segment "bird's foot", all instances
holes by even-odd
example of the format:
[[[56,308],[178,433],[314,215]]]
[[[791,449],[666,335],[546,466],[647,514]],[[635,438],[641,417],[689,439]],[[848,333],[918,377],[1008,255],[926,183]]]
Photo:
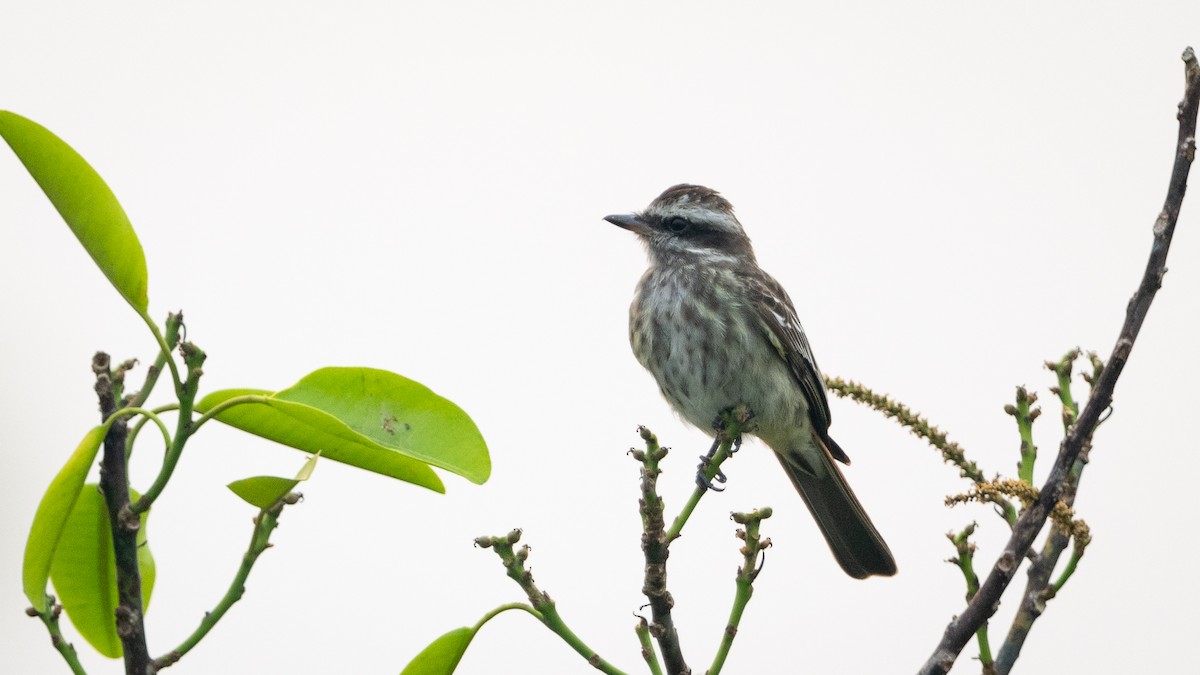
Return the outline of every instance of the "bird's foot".
[[[727,480],[726,476],[719,469],[711,480],[707,477],[708,470],[716,453],[720,447],[721,441],[719,434],[706,454],[700,457],[700,462],[697,469],[696,481],[698,486],[718,492],[724,491],[724,487],[718,487],[714,482],[724,484]]]
[[[708,470],[711,464],[711,455],[706,456],[701,456],[701,460],[698,466],[696,480],[698,486],[716,492],[721,492],[726,488],[719,486],[727,483],[727,478],[723,472],[718,469],[711,480],[707,476]]]

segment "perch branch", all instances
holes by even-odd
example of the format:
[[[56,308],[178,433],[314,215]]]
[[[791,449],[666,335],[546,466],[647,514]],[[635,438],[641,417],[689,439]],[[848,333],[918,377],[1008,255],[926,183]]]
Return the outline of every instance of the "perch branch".
[[[1200,66],[1190,46],[1182,55],[1185,66],[1185,92],[1178,113],[1179,130],[1172,172],[1164,206],[1153,227],[1153,241],[1147,265],[1138,288],[1127,306],[1125,320],[1111,355],[1095,383],[1088,402],[1062,443],[1049,477],[1035,502],[1021,514],[1001,555],[974,597],[961,614],[949,623],[940,642],[919,672],[930,675],[947,673],[970,638],[995,612],[1002,594],[1061,496],[1069,474],[1110,404],[1116,383],[1127,361],[1150,306],[1166,272],[1165,263],[1186,189],[1187,179],[1195,153],[1197,112],[1200,107]]]

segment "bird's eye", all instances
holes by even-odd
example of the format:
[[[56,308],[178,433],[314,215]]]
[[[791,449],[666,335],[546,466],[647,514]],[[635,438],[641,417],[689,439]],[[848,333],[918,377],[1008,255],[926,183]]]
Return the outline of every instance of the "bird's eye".
[[[673,233],[678,234],[682,233],[689,229],[691,225],[689,221],[681,217],[676,216],[667,220],[665,224],[668,230]]]

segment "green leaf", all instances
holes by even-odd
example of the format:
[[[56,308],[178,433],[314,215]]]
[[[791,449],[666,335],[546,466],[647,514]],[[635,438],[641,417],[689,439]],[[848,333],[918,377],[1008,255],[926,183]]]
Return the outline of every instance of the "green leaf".
[[[298,480],[272,476],[256,476],[231,482],[227,487],[246,502],[260,509],[265,509],[269,508],[298,485]]]
[[[486,444],[474,422],[461,408],[421,384],[389,371],[358,367],[328,367],[315,371],[290,388],[275,394],[276,399],[305,404],[333,415],[355,431],[383,446],[462,476],[476,483],[484,483],[490,475],[491,466]]]
[[[307,405],[274,399],[269,391],[248,389],[231,389],[210,393],[195,405],[196,411],[205,412],[230,399],[241,396],[258,396],[260,402],[233,406],[218,413],[214,419],[247,432],[310,453],[321,452],[323,457],[422,486],[438,492],[445,492],[440,479],[428,465],[378,444],[354,431],[332,415]]]
[[[247,478],[232,482],[228,486],[234,493],[250,504],[261,509],[267,509],[289,493],[302,481],[306,480],[310,477],[320,453],[309,458],[298,473],[295,479],[290,479],[271,476],[262,476]]]
[[[106,503],[98,485],[89,483],[83,486],[68,520],[52,563],[51,576],[59,601],[79,633],[101,654],[111,659],[122,656],[122,647],[114,621],[118,598],[112,536]],[[148,607],[156,576],[156,568],[146,540],[147,513],[142,513],[138,536],[138,564],[141,577],[143,610]],[[135,500],[140,496],[131,490],[131,498]]]
[[[404,668],[401,675],[449,675],[455,671],[476,632],[475,628],[463,627],[453,630],[441,636],[431,643]]]
[[[109,425],[101,425],[89,431],[47,489],[36,511],[24,552],[23,575],[23,590],[35,609],[44,613],[49,610],[46,586],[55,552],[86,477],[107,432]]]
[[[0,110],[0,133],[105,275],[127,302],[145,318],[148,304],[147,291],[148,280],[143,250],[127,216],[112,192],[100,176],[77,152],[51,132],[37,123],[10,112]]]

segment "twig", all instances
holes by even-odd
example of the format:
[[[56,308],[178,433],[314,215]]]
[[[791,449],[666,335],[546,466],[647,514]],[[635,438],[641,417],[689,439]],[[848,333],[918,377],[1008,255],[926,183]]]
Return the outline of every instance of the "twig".
[[[137,540],[140,518],[129,513],[130,493],[125,450],[127,429],[126,417],[112,420],[104,441],[104,448],[100,471],[100,487],[105,499],[112,538],[118,596],[115,613],[116,631],[122,643],[126,674],[146,675],[151,663],[145,635]],[[99,399],[102,418],[106,420],[116,412],[118,404],[116,386],[111,375],[109,355],[99,351],[93,358],[92,369],[96,377],[95,390]]]
[[[254,527],[250,543],[237,573],[225,594],[211,612],[206,612],[198,628],[178,646],[166,654],[154,659],[152,673],[170,666],[177,662],[201,641],[216,625],[232,606],[242,598],[245,592],[245,584],[254,565],[260,555],[271,546],[269,540],[273,530],[277,527],[279,517],[285,505],[295,504],[301,497],[296,493],[290,493],[268,508],[261,510],[254,519]]]
[[[1190,167],[1195,155],[1197,112],[1200,108],[1200,66],[1190,46],[1182,55],[1185,65],[1185,93],[1178,112],[1179,131],[1172,173],[1164,206],[1153,227],[1153,243],[1142,281],[1126,308],[1126,318],[1111,356],[1096,381],[1086,406],[1062,443],[1054,465],[1037,501],[1021,514],[1000,557],[975,596],[962,613],[950,622],[940,642],[919,672],[931,674],[947,673],[970,637],[996,610],[1001,595],[1011,581],[1022,559],[1043,527],[1052,508],[1060,498],[1070,472],[1111,402],[1115,385],[1126,363],[1149,308],[1166,272],[1165,263],[1185,192]]]
[[[191,342],[184,342],[180,348],[187,370],[186,379],[178,389],[179,401],[177,428],[171,444],[167,451],[161,468],[153,483],[139,499],[127,508],[133,514],[139,514],[148,510],[167,485],[180,458],[187,441],[194,431],[192,416],[195,398],[198,392],[200,378],[203,374],[202,366],[206,358],[206,354]]]
[[[61,607],[51,595],[48,599],[49,609],[44,613],[32,607],[26,610],[27,615],[40,618],[46,627],[51,637],[52,644],[66,662],[74,675],[86,675],[86,671],[79,660],[78,655],[72,644],[65,639],[59,626],[59,619],[62,611]]]
[[[666,579],[670,540],[664,530],[665,524],[662,499],[657,492],[656,483],[660,470],[657,463],[667,454],[666,448],[660,448],[656,437],[647,427],[639,427],[638,431],[646,446],[646,451],[632,450],[630,454],[642,462],[640,511],[643,523],[643,531],[641,543],[645,561],[643,592],[649,600],[653,621],[649,632],[657,639],[669,675],[686,675],[691,672],[683,656],[677,631],[672,618],[673,599],[667,588]]]
[[[722,669],[737,633],[743,613],[753,593],[753,583],[762,568],[759,559],[759,554],[771,546],[770,538],[762,539],[758,536],[761,521],[772,516],[772,509],[767,507],[748,513],[733,513],[730,518],[746,527],[737,531],[737,537],[747,542],[741,549],[743,564],[737,571],[735,596],[729,619],[716,655],[706,675],[718,675]]]
[[[650,633],[649,625],[644,617],[638,616],[639,622],[635,627],[635,632],[639,640],[643,657],[652,675],[662,675],[662,669],[658,659],[657,653],[653,645]]]
[[[996,666],[998,675],[1007,675],[1017,660],[1032,626],[1045,610],[1049,599],[1055,596],[1061,587],[1061,583],[1050,586],[1050,578],[1070,540],[1069,528],[1054,524],[1038,555],[1032,557],[1020,605],[997,657]],[[1046,361],[1046,367],[1056,373],[1057,385],[1050,390],[1059,397],[1063,407],[1062,416],[1065,434],[1070,428],[1078,417],[1079,409],[1071,389],[1071,376],[1074,362],[1080,355],[1080,350],[1073,349],[1056,362]],[[1086,465],[1091,443],[1090,437],[1067,477],[1060,502],[1069,508],[1073,505],[1083,469]],[[1090,533],[1086,539],[1076,540],[1075,551],[1059,579],[1063,584],[1071,576],[1090,538]],[[1089,355],[1093,369],[1092,378],[1102,371],[1102,363],[1094,353]]]
[[[959,567],[967,587],[966,599],[969,603],[979,589],[979,579],[973,568],[973,557],[977,547],[968,540],[978,525],[973,523],[957,534],[950,532],[947,537],[955,547],[957,556],[947,561]],[[990,647],[987,621],[976,632],[979,649],[979,657],[982,667],[982,675],[997,675]]]
[[[721,465],[733,455],[735,445],[739,440],[742,432],[751,424],[752,412],[742,404],[722,413],[720,418],[721,426],[716,436],[718,448],[711,458],[707,458],[704,471],[704,477],[710,484],[720,472]],[[709,490],[708,486],[697,485],[690,497],[665,534],[667,544],[680,537],[683,529],[700,500]]]
[[[533,614],[548,628],[560,637],[595,668],[609,675],[626,675],[602,658],[569,629],[559,614],[555,604],[548,594],[538,589],[530,572],[525,569],[524,563],[529,553],[529,546],[524,546],[518,551],[513,551],[513,545],[520,541],[521,530],[514,530],[504,537],[478,537],[474,543],[481,548],[492,548],[500,558],[509,577],[518,583],[525,592],[533,607]]]
[[[639,502],[643,525],[642,546],[645,562],[643,592],[649,600],[653,621],[649,631],[659,643],[668,675],[685,675],[692,673],[683,656],[678,634],[671,613],[674,601],[667,588],[667,562],[670,544],[681,535],[683,528],[708,489],[706,485],[698,485],[669,529],[665,529],[663,503],[657,492],[658,462],[667,454],[667,449],[660,447],[654,434],[644,427],[639,427],[639,433],[646,444],[646,451],[631,450],[630,454],[643,464],[641,475],[642,497]],[[751,423],[752,413],[745,405],[722,412],[715,442],[717,449],[702,465],[704,482],[711,482],[719,474],[721,465],[730,457],[743,429]]]
[[[1005,412],[1015,418],[1018,426],[1019,435],[1021,440],[1020,451],[1021,458],[1018,464],[1018,477],[1028,485],[1033,485],[1033,473],[1037,455],[1037,448],[1032,439],[1032,424],[1040,415],[1040,408],[1032,407],[1037,400],[1036,392],[1028,392],[1024,386],[1017,387],[1016,406],[1009,404],[1004,407]]]

